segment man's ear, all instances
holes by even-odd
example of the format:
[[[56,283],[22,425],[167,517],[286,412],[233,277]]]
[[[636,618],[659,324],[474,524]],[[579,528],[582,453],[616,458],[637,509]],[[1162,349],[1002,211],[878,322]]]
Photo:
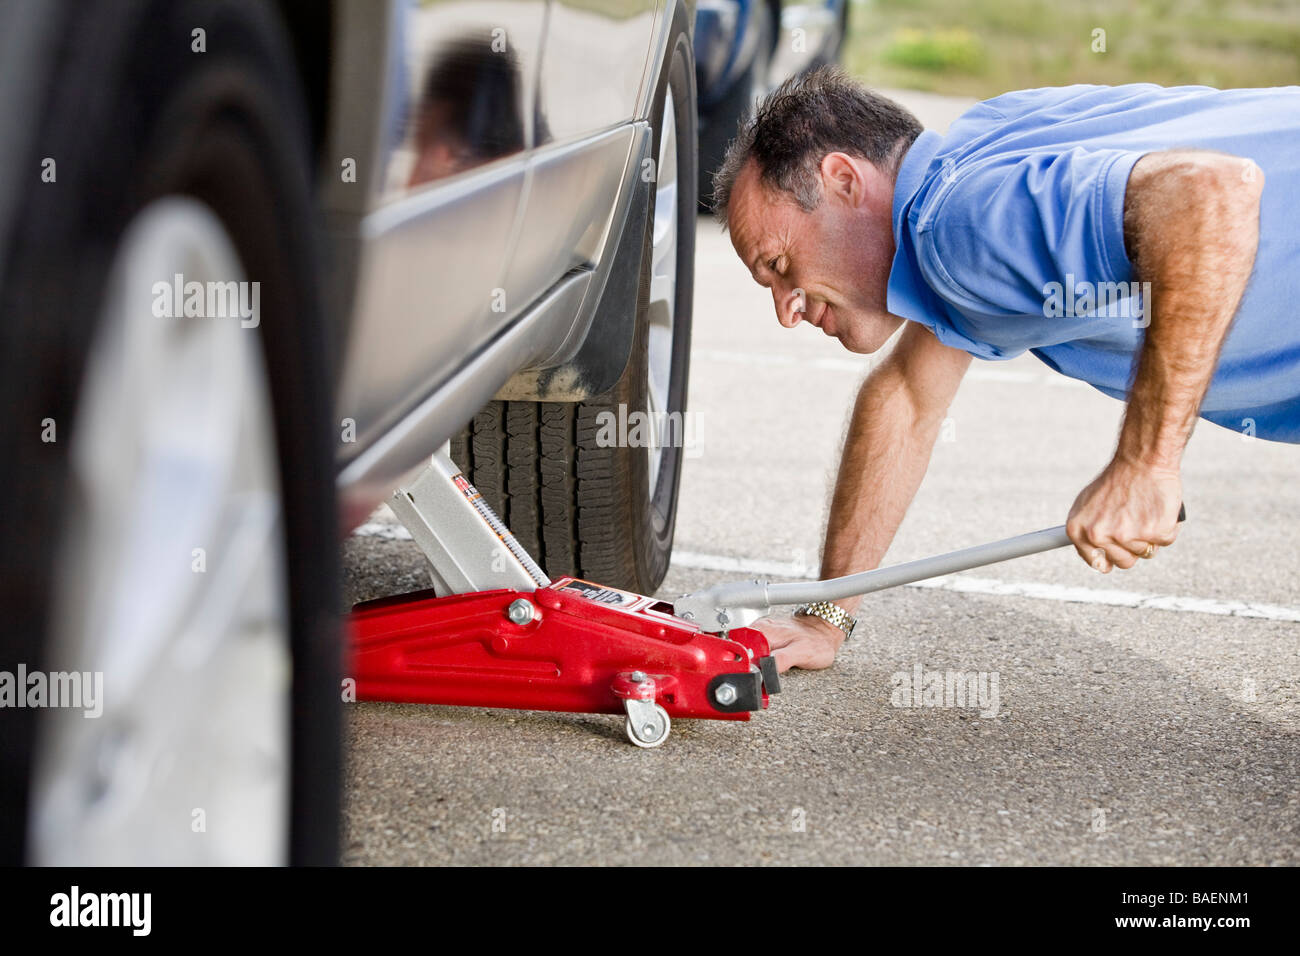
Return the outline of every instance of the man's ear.
[[[820,168],[824,194],[829,198],[836,198],[853,206],[859,205],[866,199],[867,187],[862,170],[853,157],[841,152],[831,152],[823,158]]]

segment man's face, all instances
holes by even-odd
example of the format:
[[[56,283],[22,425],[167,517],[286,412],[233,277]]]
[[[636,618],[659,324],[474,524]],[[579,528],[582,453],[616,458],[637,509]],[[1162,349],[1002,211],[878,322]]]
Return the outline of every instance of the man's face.
[[[850,351],[870,354],[881,347],[902,321],[886,311],[886,288],[894,251],[891,216],[892,182],[867,161],[836,153],[822,160],[822,200],[812,212],[805,212],[792,196],[761,184],[757,164],[751,160],[736,179],[730,199],[728,225],[734,248],[759,284],[771,289],[779,322],[790,329],[805,321],[838,339]]]

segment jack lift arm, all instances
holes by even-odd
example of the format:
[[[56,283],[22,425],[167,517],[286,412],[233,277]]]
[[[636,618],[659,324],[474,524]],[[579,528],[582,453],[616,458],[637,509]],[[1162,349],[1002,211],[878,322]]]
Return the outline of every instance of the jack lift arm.
[[[673,718],[747,720],[780,690],[775,662],[763,633],[748,626],[778,605],[849,597],[1070,545],[1063,526],[900,565],[824,581],[771,584],[763,580],[725,584],[681,597],[673,604],[567,577],[551,582],[453,463],[445,446],[416,480],[396,492],[389,503],[432,565],[434,590],[358,604],[350,616],[351,669],[359,700],[367,700],[596,713],[623,713],[628,738],[639,747],[655,747],[667,740]]]

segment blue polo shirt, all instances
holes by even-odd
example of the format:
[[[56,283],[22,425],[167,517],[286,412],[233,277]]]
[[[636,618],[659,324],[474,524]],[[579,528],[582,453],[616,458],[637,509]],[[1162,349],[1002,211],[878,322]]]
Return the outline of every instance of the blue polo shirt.
[[[1113,87],[1084,85],[1013,92],[978,104],[957,120],[946,135],[924,131],[906,154],[897,178],[892,214],[897,249],[888,284],[888,310],[930,328],[943,343],[988,360],[1010,359],[1028,349],[1049,366],[1119,399],[1126,398],[1147,317],[1143,293],[1125,249],[1122,214],[1131,167],[1147,152],[1177,148],[1211,149],[1249,158],[1264,171],[1259,247],[1254,269],[1200,412],[1202,417],[1228,428],[1279,441],[1300,442],[1300,129],[1300,87],[1221,91],[1205,87],[1166,88],[1142,84]]]

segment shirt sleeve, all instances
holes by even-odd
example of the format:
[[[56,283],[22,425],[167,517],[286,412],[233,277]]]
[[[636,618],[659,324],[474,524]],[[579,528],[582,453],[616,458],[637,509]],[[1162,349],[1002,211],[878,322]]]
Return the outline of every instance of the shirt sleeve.
[[[1096,283],[1130,281],[1133,272],[1124,244],[1123,208],[1129,174],[1142,151],[1072,149],[1060,152],[1044,152],[971,161],[968,170],[959,165],[946,173],[950,180],[917,221],[919,266],[934,290],[954,306],[971,317],[1042,316],[1049,283],[1066,283],[1068,278]]]

